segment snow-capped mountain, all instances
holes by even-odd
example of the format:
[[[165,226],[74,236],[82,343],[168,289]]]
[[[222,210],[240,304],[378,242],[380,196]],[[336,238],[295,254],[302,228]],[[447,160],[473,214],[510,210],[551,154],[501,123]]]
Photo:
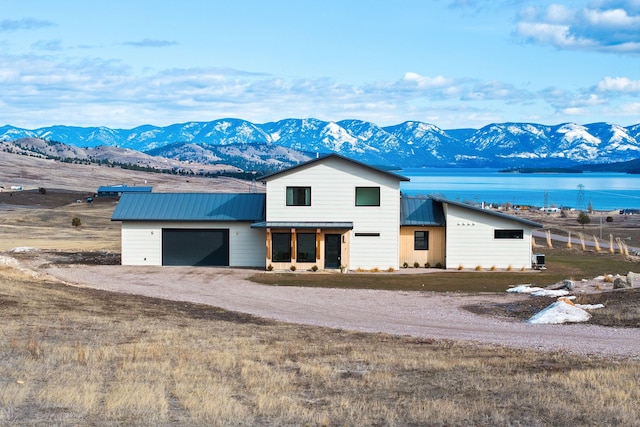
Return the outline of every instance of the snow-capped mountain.
[[[460,129],[444,130],[432,124],[410,121],[392,126],[380,127],[373,123],[357,120],[328,121],[290,118],[275,122],[256,124],[242,119],[221,119],[208,122],[191,122],[161,127],[146,125],[130,129],[114,129],[103,127],[55,126],[31,130],[6,125],[0,128],[0,141],[12,141],[21,138],[39,138],[85,148],[108,146],[132,149],[151,155],[177,160],[212,164],[219,163],[245,168],[277,169],[295,164],[321,154],[333,152],[370,164],[402,167],[473,166],[498,167],[568,167],[576,164],[621,162],[640,158],[640,124],[626,127],[608,123],[579,124],[565,123],[551,126],[531,123],[494,123],[479,129]]]

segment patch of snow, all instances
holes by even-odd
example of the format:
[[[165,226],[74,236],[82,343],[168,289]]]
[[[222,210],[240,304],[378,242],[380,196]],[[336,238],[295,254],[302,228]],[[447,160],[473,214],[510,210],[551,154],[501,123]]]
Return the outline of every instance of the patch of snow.
[[[556,297],[568,295],[570,292],[562,289],[558,290],[550,290],[538,287],[533,287],[530,285],[520,285],[507,289],[507,292],[514,293],[520,293],[527,294],[538,297]]]
[[[566,302],[559,301],[552,304],[535,315],[530,318],[526,323],[533,324],[560,324],[570,322],[583,322],[588,320],[592,317],[587,311],[577,306],[566,303]]]

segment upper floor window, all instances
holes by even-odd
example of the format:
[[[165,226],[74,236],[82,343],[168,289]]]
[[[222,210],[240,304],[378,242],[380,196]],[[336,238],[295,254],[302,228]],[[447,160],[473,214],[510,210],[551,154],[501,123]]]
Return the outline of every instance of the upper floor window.
[[[311,187],[286,187],[286,206],[311,206]]]
[[[380,187],[356,187],[355,192],[355,206],[380,206]]]
[[[524,233],[522,229],[495,229],[494,232],[494,239],[523,239]]]

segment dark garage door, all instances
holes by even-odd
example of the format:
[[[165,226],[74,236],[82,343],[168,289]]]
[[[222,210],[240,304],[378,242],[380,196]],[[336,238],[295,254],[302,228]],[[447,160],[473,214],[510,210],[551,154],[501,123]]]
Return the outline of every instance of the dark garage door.
[[[229,229],[163,229],[162,234],[162,264],[170,266],[229,266]]]

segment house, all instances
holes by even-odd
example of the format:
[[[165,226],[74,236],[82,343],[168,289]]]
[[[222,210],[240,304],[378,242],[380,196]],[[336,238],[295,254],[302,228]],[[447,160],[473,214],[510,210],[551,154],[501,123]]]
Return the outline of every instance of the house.
[[[130,265],[199,265],[268,267],[278,270],[298,269],[307,270],[315,266],[321,269],[395,270],[404,265],[440,265],[450,268],[531,267],[531,230],[542,225],[524,219],[439,198],[411,198],[400,195],[400,184],[408,178],[334,154],[330,154],[261,178],[266,186],[266,193],[174,193],[124,193],[111,220],[122,221],[122,263]]]
[[[98,187],[97,196],[100,197],[119,197],[126,193],[149,193],[152,191],[152,187],[148,186],[135,186],[117,185],[112,186],[102,186]]]

